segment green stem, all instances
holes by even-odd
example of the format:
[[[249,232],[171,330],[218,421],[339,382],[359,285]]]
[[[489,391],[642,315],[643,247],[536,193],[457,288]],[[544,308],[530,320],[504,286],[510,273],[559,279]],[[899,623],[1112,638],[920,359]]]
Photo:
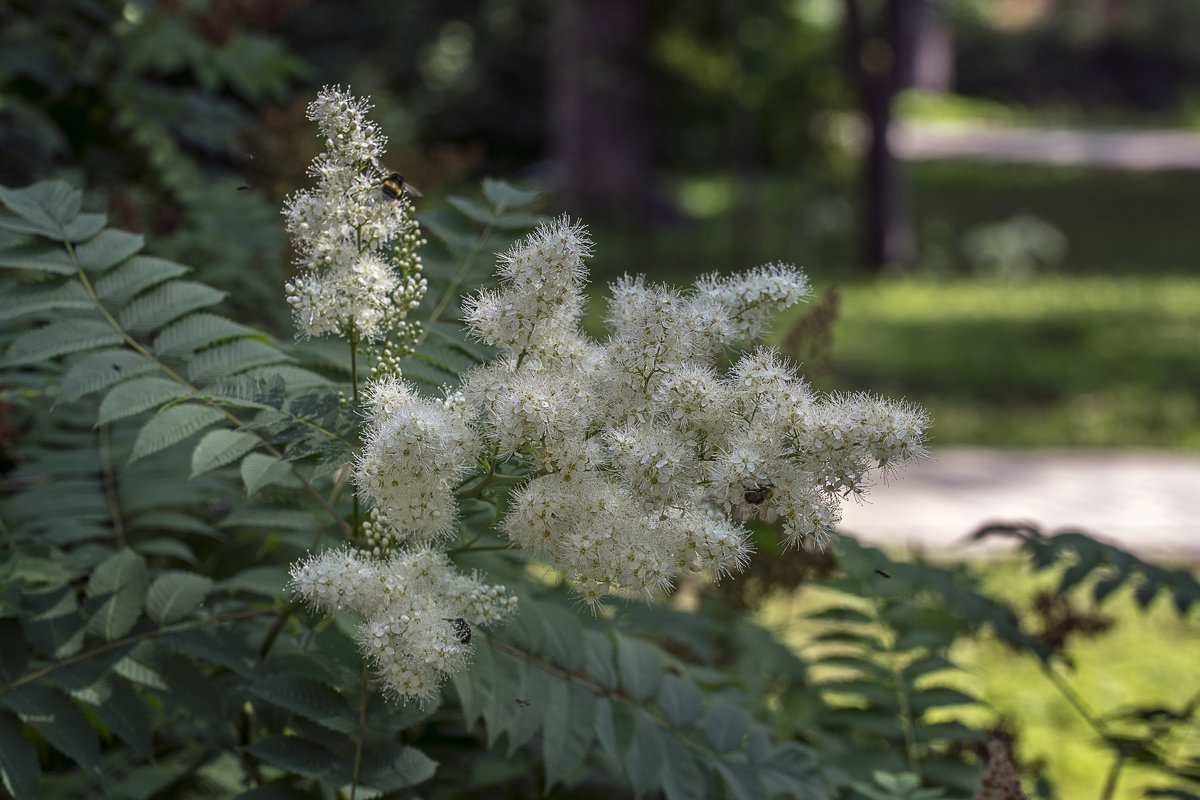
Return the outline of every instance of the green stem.
[[[353,772],[350,796],[350,800],[354,800],[358,784],[365,739],[366,717],[366,712],[368,697],[368,665],[365,659],[363,661],[360,699],[358,732],[356,740]]]
[[[619,689],[609,690],[578,673],[570,672],[513,645],[487,635],[490,644],[497,649],[528,662],[532,665],[552,675],[580,686],[598,696],[607,698],[611,700],[630,704],[634,711],[651,723],[667,731],[676,730],[666,719],[658,717],[643,704],[633,702],[628,695]],[[680,743],[694,751],[706,760],[714,761],[720,758],[720,754],[687,737],[679,737]]]
[[[1103,788],[1100,796],[1100,800],[1111,800],[1114,794],[1125,760],[1125,755],[1118,754],[1109,771]]]
[[[473,547],[469,544],[462,547],[450,549],[446,551],[446,555],[452,555],[464,552],[479,552],[501,550],[507,550],[512,549],[510,545],[491,545],[479,547]],[[479,537],[477,536],[472,542],[477,541]]]
[[[125,545],[123,518],[114,475],[108,424],[98,426],[97,430],[98,444],[98,454],[100,462],[103,487],[115,538],[118,549],[123,549]]]
[[[1075,709],[1093,730],[1101,740],[1108,741],[1109,735],[1107,726],[1090,709],[1079,694],[1055,671],[1052,663],[1048,661],[1043,663],[1043,670],[1051,682]],[[1116,788],[1119,777],[1124,765],[1125,755],[1118,750],[1107,776],[1100,796],[1101,800],[1110,800]]]
[[[0,687],[0,694],[4,694],[27,684],[35,682],[58,670],[125,646],[196,626],[210,624],[218,624],[280,613],[280,606],[276,608],[237,612],[171,624],[149,631],[112,641],[94,649],[80,653],[47,666]]]
[[[357,357],[357,352],[359,341],[355,324],[351,321],[348,338],[351,350],[351,374],[354,410],[356,411],[360,408],[361,402],[359,391]],[[353,495],[352,526],[351,537],[355,540],[359,540],[361,533],[361,510],[359,497],[356,491]]]
[[[427,326],[436,323],[452,298],[457,296],[458,289],[468,273],[473,260],[486,241],[490,239],[494,228],[496,216],[503,211],[503,207],[498,207],[490,213],[487,222],[481,234],[474,242],[461,267],[440,299],[426,322]],[[428,334],[428,327],[424,327],[414,346],[419,346]]]
[[[905,754],[910,770],[920,782],[922,778],[920,759],[918,754],[913,719],[913,714],[905,680],[897,665],[899,656],[895,649],[896,636],[892,634],[887,636],[888,648],[887,668],[890,674],[899,706],[899,716],[905,744]],[[872,596],[871,611],[877,625],[886,632],[890,630],[880,613],[879,602]],[[867,587],[863,596],[870,596],[871,588]]]

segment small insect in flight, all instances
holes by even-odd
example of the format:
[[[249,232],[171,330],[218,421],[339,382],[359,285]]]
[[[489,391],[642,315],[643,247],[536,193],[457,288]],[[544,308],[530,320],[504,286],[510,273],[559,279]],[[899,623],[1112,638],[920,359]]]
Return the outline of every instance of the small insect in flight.
[[[875,569],[875,573],[885,578],[889,579],[893,576],[890,573],[882,569]]]
[[[248,190],[252,188],[249,184],[243,183],[236,187],[238,191],[244,191]]]
[[[531,701],[526,699],[516,698],[514,701],[517,705],[523,708],[527,708],[531,705]]]
[[[390,172],[388,176],[384,179],[381,185],[382,192],[385,197],[392,200],[400,200],[404,194],[410,194],[421,198],[423,194],[411,184],[407,183],[399,172]]]
[[[468,623],[462,618],[442,618],[446,621],[451,622],[455,637],[461,644],[469,644],[471,639],[471,629]]]
[[[401,173],[389,169],[382,165],[377,159],[372,159],[372,165],[382,178],[380,186],[383,196],[391,200],[399,200],[406,194],[422,198],[423,194],[411,184],[406,182]]]

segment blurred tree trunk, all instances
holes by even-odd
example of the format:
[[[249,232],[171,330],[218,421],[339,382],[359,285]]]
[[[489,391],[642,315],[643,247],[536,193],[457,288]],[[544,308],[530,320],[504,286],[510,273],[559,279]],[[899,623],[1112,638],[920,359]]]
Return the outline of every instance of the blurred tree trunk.
[[[549,148],[557,170],[558,184],[565,206],[573,210],[628,217],[630,221],[638,221],[649,205],[651,183],[649,117],[645,55],[648,49],[648,0],[557,0],[551,4],[552,14]]]
[[[913,57],[922,6],[927,0],[883,0],[882,19],[870,26],[865,19],[859,0],[844,0],[849,69],[869,126],[869,144],[863,174],[863,187],[865,203],[865,258],[868,265],[878,270],[900,270],[911,263],[914,256],[915,242],[899,165],[891,148],[889,137],[892,119],[892,104],[896,94],[911,82]]]

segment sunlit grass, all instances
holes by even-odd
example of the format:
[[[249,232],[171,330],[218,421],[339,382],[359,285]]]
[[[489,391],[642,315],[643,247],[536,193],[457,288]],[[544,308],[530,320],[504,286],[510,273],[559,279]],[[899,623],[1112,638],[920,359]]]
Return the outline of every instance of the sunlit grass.
[[[953,686],[980,698],[986,705],[978,708],[958,707],[937,712],[933,720],[959,719],[979,730],[1002,725],[1017,735],[1017,755],[1025,765],[1034,765],[1054,782],[1060,800],[1098,800],[1114,756],[1047,674],[1034,655],[1016,652],[987,637],[957,641],[949,656],[962,669],[933,676],[937,684]],[[1099,637],[1073,639],[1066,650],[1075,668],[1056,667],[1093,716],[1139,707],[1158,706],[1179,709],[1200,690],[1196,665],[1200,663],[1200,638],[1195,636],[1200,610],[1194,607],[1188,619],[1179,617],[1168,597],[1159,598],[1146,612],[1139,609],[1129,589],[1112,594],[1101,609],[1115,624]],[[805,587],[795,592],[775,596],[762,607],[759,618],[797,652],[812,659],[831,646],[815,641],[817,635],[839,624],[828,620],[809,620],[806,616],[845,598],[821,587]],[[1027,609],[1038,591],[1055,586],[1059,572],[1033,573],[1022,559],[1001,559],[962,566],[981,575],[985,593]],[[1123,768],[1113,800],[1131,800],[1145,796],[1145,789],[1171,785],[1161,772],[1131,764]],[[1200,739],[1176,742],[1173,756],[1200,755]],[[811,677],[818,682],[846,677],[835,668],[817,667]],[[1086,605],[1089,586],[1072,593],[1075,600]],[[1025,788],[1034,797],[1032,781]]]
[[[1119,277],[1058,277],[1011,283],[959,279],[947,282],[927,278],[840,285],[841,307],[833,332],[832,373],[814,382],[819,390],[873,390],[889,396],[902,395],[925,406],[931,413],[937,445],[1155,447],[1200,451],[1200,280],[1175,276]],[[806,310],[800,307],[779,321],[778,338]]]

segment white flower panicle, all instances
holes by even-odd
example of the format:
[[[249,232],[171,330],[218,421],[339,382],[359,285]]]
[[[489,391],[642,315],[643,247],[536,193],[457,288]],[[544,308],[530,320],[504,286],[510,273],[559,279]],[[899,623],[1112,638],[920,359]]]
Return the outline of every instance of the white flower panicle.
[[[363,619],[357,629],[359,645],[372,663],[387,692],[403,700],[413,699],[423,704],[433,699],[447,676],[466,668],[472,649],[469,630],[502,622],[515,612],[518,598],[508,595],[503,587],[484,584],[477,575],[467,576],[457,571],[445,554],[428,548],[394,551],[384,560],[347,547],[325,550],[292,565],[290,587],[314,609],[326,612],[350,609]]]
[[[428,288],[415,249],[422,241],[406,195],[391,200],[379,191],[383,172],[378,165],[386,142],[377,125],[366,118],[371,105],[338,87],[326,87],[309,107],[307,116],[320,128],[326,149],[315,159],[309,171],[318,183],[314,189],[297,193],[287,200],[283,214],[297,254],[300,273],[286,284],[287,299],[293,310],[299,338],[336,334],[372,343],[393,336],[403,344],[414,336],[404,318],[418,304]]]
[[[583,288],[586,275],[583,260],[591,254],[591,241],[582,225],[563,218],[552,225],[545,224],[500,257],[497,271],[501,285],[500,290],[484,290],[464,302],[464,319],[471,334],[483,342],[513,355],[532,347],[556,341],[576,327],[583,308]]]
[[[782,518],[785,543],[825,542],[839,518],[838,502],[865,490],[870,470],[890,471],[907,460],[924,457],[925,414],[913,406],[864,395],[817,396],[778,353],[762,346],[744,355],[723,375],[715,367],[728,348],[760,338],[774,312],[807,298],[810,284],[797,269],[776,263],[733,277],[706,276],[689,293],[647,283],[643,277],[625,277],[615,283],[607,317],[610,337],[602,343],[591,341],[579,327],[585,260],[592,244],[580,225],[564,217],[540,229],[499,259],[500,289],[480,292],[463,305],[469,330],[476,338],[503,351],[498,359],[464,376],[462,391],[468,403],[478,409],[484,438],[501,455],[524,453],[542,473],[514,492],[503,528],[513,542],[570,573],[585,601],[594,604],[614,590],[650,595],[669,587],[680,573],[701,569],[717,576],[742,568],[750,551],[748,533],[738,522],[750,518]]]
[[[613,287],[608,339],[594,342],[580,326],[589,238],[581,225],[563,217],[542,227],[499,259],[500,288],[480,292],[463,305],[471,335],[501,351],[496,359],[461,376],[461,391],[430,399],[396,376],[383,375],[369,383],[363,406],[369,420],[353,473],[358,493],[373,505],[364,530],[366,549],[339,549],[308,558],[293,568],[293,586],[309,603],[323,610],[351,609],[363,616],[359,642],[392,694],[429,700],[447,675],[465,667],[471,651],[461,625],[488,625],[512,613],[514,598],[455,571],[439,548],[459,528],[457,492],[475,491],[496,476],[470,477],[506,458],[519,459],[532,474],[512,491],[499,526],[513,543],[568,574],[583,602],[595,609],[613,592],[650,598],[669,590],[682,575],[701,572],[718,579],[746,566],[752,547],[745,520],[781,518],[785,545],[823,544],[833,532],[842,498],[864,492],[872,469],[885,473],[923,455],[927,417],[915,406],[863,395],[817,396],[777,352],[759,346],[723,372],[717,368],[729,347],[760,337],[772,312],[807,296],[807,281],[796,269],[775,264],[732,278],[705,277],[689,292],[650,285],[642,278],[624,278]],[[374,285],[363,271],[360,286]]]

